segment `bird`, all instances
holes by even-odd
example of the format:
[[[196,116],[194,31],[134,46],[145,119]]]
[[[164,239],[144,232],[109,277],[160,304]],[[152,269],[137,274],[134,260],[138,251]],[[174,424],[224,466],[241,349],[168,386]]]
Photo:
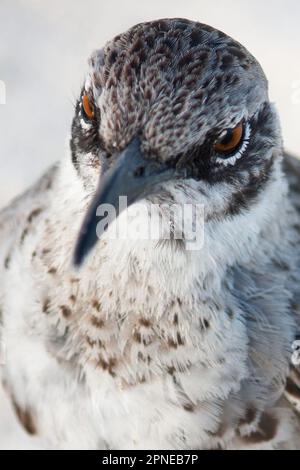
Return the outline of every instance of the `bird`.
[[[56,449],[170,449],[300,449],[300,367],[292,359],[299,338],[300,318],[300,161],[284,151],[279,118],[275,105],[269,100],[267,79],[260,64],[241,43],[211,26],[179,17],[139,23],[91,54],[85,79],[75,104],[68,151],[39,181],[0,212],[0,277],[1,339],[6,351],[1,380],[20,421],[29,433],[42,439],[44,447]],[[159,236],[136,237],[153,219]],[[183,218],[174,209],[193,207],[193,216]],[[193,244],[193,233],[200,243]]]

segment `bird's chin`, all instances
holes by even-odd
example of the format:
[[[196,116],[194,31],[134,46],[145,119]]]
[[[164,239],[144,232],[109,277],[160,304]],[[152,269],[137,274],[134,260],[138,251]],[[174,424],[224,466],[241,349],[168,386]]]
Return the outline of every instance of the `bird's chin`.
[[[99,220],[96,228],[97,238],[107,241],[117,241],[121,242],[125,240],[134,251],[137,246],[142,246],[146,249],[153,249],[176,253],[193,251],[202,249],[204,240],[204,209],[202,204],[177,203],[166,190],[150,196],[128,206],[126,197],[119,196],[119,208],[107,207],[102,207],[98,209]]]

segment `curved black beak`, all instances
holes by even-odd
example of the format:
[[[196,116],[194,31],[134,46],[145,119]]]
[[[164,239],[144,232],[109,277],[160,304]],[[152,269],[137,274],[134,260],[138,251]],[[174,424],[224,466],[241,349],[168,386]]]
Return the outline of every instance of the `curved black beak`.
[[[100,234],[97,228],[99,221],[99,216],[97,216],[97,210],[101,204],[109,204],[113,206],[117,217],[120,212],[119,196],[127,196],[127,206],[153,193],[155,185],[162,182],[177,178],[180,173],[175,169],[151,159],[146,159],[142,154],[140,150],[140,140],[137,136],[117,158],[115,165],[103,175],[101,175],[97,191],[84,220],[80,231],[74,254],[74,264],[79,267],[86,256],[96,243],[101,236],[104,230]]]

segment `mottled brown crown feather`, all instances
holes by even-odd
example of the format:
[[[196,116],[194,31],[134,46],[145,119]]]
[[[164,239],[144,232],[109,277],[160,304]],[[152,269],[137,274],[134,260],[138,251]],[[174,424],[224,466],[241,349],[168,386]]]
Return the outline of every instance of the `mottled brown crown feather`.
[[[100,131],[108,150],[122,149],[140,131],[144,137],[144,148],[167,159],[175,153],[180,153],[188,146],[203,143],[209,130],[216,127],[220,129],[235,124],[246,108],[251,116],[258,104],[267,98],[266,79],[258,62],[244,47],[220,31],[200,23],[181,19],[167,19],[136,25],[128,31],[116,37],[102,49],[94,53],[90,59],[91,75],[94,91],[99,103],[102,117]]]

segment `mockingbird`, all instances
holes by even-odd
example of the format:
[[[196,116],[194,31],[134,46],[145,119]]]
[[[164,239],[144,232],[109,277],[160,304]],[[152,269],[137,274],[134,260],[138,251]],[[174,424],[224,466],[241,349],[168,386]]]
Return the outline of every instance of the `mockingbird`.
[[[300,280],[299,240],[300,232],[300,165],[293,157],[284,156],[279,121],[273,105],[269,102],[266,77],[256,59],[239,43],[212,27],[183,19],[166,19],[136,25],[95,52],[90,59],[88,75],[77,100],[71,133],[69,155],[46,173],[39,182],[0,213],[0,296],[2,341],[6,347],[6,357],[2,372],[3,381],[20,419],[30,433],[39,435],[52,448],[117,449],[236,449],[243,448],[268,449],[300,448],[299,414],[300,408],[300,372],[291,360],[299,330]],[[203,243],[196,249],[186,249],[195,220],[191,216],[175,238],[180,219],[172,213],[172,205],[203,207]],[[169,230],[173,236],[155,239],[111,236],[119,220],[121,228],[133,224],[138,231],[147,221],[153,205],[164,235]],[[113,219],[99,226],[98,208],[117,208]],[[127,197],[128,210],[118,208],[119,196]],[[148,209],[141,215],[133,210],[142,206]]]

